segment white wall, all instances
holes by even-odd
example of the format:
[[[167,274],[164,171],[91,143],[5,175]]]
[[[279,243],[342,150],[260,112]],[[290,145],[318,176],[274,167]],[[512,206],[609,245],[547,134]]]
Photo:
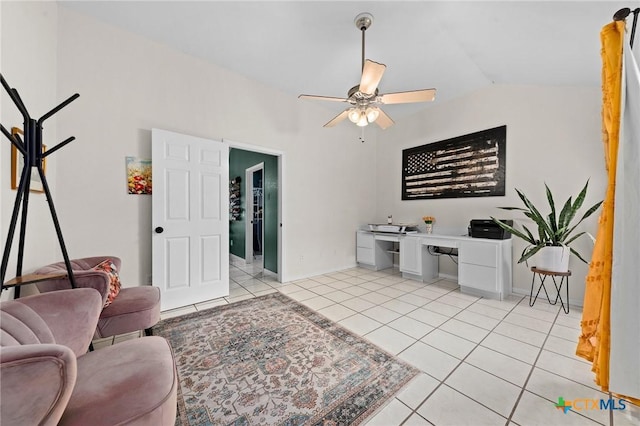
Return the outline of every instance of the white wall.
[[[547,206],[544,188],[545,181],[554,193],[557,205],[562,205],[568,197],[577,195],[589,177],[590,183],[585,206],[589,207],[604,198],[606,183],[601,136],[600,113],[601,95],[598,88],[493,86],[460,99],[429,108],[413,116],[397,120],[397,124],[378,137],[378,158],[387,160],[379,162],[377,170],[377,185],[379,189],[377,199],[376,220],[384,220],[388,214],[393,214],[394,220],[421,223],[421,216],[430,215],[437,217],[434,232],[446,227],[465,229],[471,219],[494,217],[519,218],[523,215],[497,209],[498,206],[522,206],[514,188],[523,190],[536,206]],[[402,150],[494,127],[507,124],[506,163],[506,196],[492,197],[401,201],[401,172]],[[513,239],[514,262],[513,285],[516,290],[528,294],[531,284],[531,272],[525,264],[516,265],[525,243],[518,239]],[[570,267],[573,273],[570,282],[570,301],[581,305],[584,293],[584,280],[589,267],[572,256]],[[585,236],[574,246],[586,259],[590,260],[592,245],[589,238]],[[596,235],[597,214],[584,222],[582,229]],[[455,266],[447,259],[441,259],[441,268],[445,273],[456,274]]]
[[[355,127],[346,125],[327,130],[321,127],[333,114],[313,103],[301,101],[229,71],[143,38],[60,7],[58,31],[58,91],[63,94],[78,92],[80,97],[59,120],[59,135],[74,135],[78,138],[58,156],[59,172],[57,190],[62,225],[67,229],[69,252],[74,257],[113,253],[123,259],[123,282],[128,286],[145,284],[151,269],[151,197],[126,194],[125,156],[151,157],[150,129],[155,127],[212,139],[225,139],[279,150],[285,153],[284,188],[286,199],[283,214],[286,255],[284,277],[289,280],[355,265],[355,229],[359,224],[372,220],[375,208],[375,136],[363,145],[357,139],[360,134]]]
[[[1,19],[0,36],[0,54],[2,74],[12,88],[16,88],[33,118],[39,118],[62,101],[57,97],[56,86],[57,82],[56,61],[57,4],[50,2],[0,2]],[[29,199],[28,217],[22,273],[27,273],[38,267],[62,257],[44,194],[31,192]],[[11,187],[11,145],[5,136],[0,136],[0,241],[4,250],[16,193]],[[23,119],[4,89],[0,89],[0,121],[8,131],[13,126],[23,128]],[[55,116],[45,122],[43,134],[43,143],[50,147],[58,143]],[[6,280],[15,276],[19,234],[16,229]],[[56,165],[54,154],[47,162],[47,177],[55,198],[56,194],[55,187]],[[13,290],[2,293],[2,300],[10,296]],[[26,294],[31,290],[25,287],[22,294]]]

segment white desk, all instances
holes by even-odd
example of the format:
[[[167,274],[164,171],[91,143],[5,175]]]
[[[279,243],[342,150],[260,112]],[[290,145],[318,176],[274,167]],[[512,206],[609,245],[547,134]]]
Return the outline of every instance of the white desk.
[[[364,266],[378,270],[393,267],[394,242],[399,244],[399,267],[404,277],[424,281],[428,281],[438,277],[438,256],[430,255],[427,247],[434,246],[449,248],[456,248],[458,252],[458,282],[463,292],[486,297],[501,299],[512,292],[512,248],[510,239],[504,240],[473,238],[466,236],[418,233],[401,235],[376,233],[368,231],[357,231],[357,262]]]

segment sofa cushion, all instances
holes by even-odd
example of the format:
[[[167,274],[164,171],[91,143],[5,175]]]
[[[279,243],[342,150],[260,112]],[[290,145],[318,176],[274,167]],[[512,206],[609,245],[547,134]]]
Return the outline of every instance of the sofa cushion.
[[[99,319],[96,334],[97,337],[106,337],[148,328],[156,324],[160,319],[160,292],[158,287],[150,286],[140,286],[138,287],[132,287],[122,288],[116,302],[103,309]]]
[[[167,341],[161,337],[151,336],[126,341],[88,353],[78,358],[78,377],[83,379],[78,381],[59,425],[99,425],[103,424],[122,425],[158,425],[173,424],[176,416],[177,388],[177,378],[171,349]]]
[[[109,276],[110,286],[109,292],[104,307],[106,307],[110,305],[119,293],[121,288],[121,284],[118,272],[117,267],[111,259],[107,259],[95,266],[93,269],[105,272]]]

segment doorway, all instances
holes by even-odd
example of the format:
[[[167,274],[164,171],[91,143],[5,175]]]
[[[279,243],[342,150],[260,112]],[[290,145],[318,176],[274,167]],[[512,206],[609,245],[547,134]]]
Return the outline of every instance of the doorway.
[[[238,188],[240,200],[237,217],[230,218],[229,248],[231,263],[244,265],[251,270],[255,270],[260,262],[262,274],[277,277],[277,281],[282,282],[284,257],[283,252],[283,193],[282,189],[283,181],[284,153],[251,145],[226,141],[230,147],[229,157],[230,175],[235,182],[241,182]],[[255,186],[262,189],[254,194],[254,173],[256,173]],[[256,229],[255,248],[255,260],[254,257],[254,224]]]
[[[264,163],[262,162],[245,170],[246,205],[245,242],[245,263],[254,263],[258,270],[263,268],[264,227],[263,219],[264,215]]]

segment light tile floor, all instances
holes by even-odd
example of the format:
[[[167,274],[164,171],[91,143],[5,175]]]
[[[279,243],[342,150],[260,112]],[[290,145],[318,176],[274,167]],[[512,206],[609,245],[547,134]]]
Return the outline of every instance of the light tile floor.
[[[627,403],[624,410],[572,410],[565,413],[554,406],[560,396],[566,400],[610,398],[594,382],[590,364],[574,355],[581,314],[580,308],[572,307],[569,314],[539,298],[534,307],[528,307],[528,297],[512,296],[502,301],[480,298],[461,293],[456,283],[442,279],[427,283],[404,279],[397,269],[378,271],[355,268],[288,283],[278,283],[275,278],[264,274],[259,266],[244,265],[242,261],[232,261],[230,268],[230,296],[162,313],[162,319],[279,291],[315,310],[423,371],[368,421],[367,425],[596,425],[640,425],[640,408]]]

